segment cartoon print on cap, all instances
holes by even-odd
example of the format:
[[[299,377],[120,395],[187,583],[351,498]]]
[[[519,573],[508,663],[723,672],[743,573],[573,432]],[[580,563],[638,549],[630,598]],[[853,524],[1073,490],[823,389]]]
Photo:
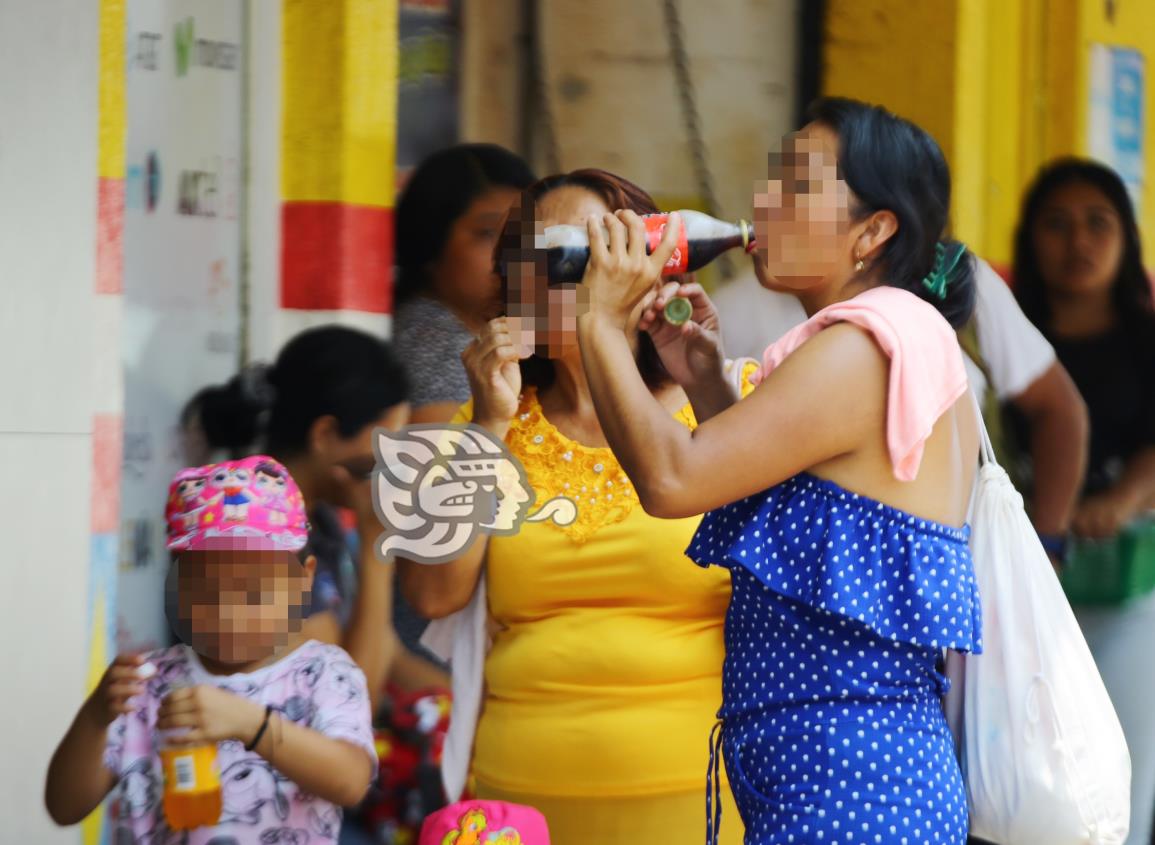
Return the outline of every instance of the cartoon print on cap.
[[[217,548],[243,538],[242,548],[299,551],[307,543],[308,523],[300,490],[284,466],[270,457],[258,455],[243,459],[183,470],[177,474],[171,485],[166,511],[169,550],[178,551]]]
[[[254,487],[263,505],[269,509],[269,521],[271,525],[283,526],[288,523],[286,513],[288,509],[286,473],[276,465],[271,462],[262,462],[255,467]]]
[[[225,521],[234,522],[244,522],[248,515],[248,508],[252,499],[246,491],[252,479],[248,469],[221,466],[211,479],[212,486],[222,491],[213,500],[213,504],[221,500],[224,506],[223,515]]]

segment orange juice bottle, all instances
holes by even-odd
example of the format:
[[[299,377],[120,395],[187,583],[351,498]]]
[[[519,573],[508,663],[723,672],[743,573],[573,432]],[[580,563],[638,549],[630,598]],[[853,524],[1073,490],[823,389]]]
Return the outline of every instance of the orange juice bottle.
[[[222,807],[221,787],[216,744],[182,747],[168,744],[162,732],[160,754],[164,776],[163,808],[169,827],[174,830],[188,830],[219,824]]]

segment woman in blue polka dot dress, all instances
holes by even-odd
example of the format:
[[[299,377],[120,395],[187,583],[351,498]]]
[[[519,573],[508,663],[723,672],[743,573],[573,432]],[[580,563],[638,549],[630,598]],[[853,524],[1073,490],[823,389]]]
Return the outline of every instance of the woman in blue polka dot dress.
[[[896,845],[966,842],[968,822],[965,790],[940,701],[948,686],[940,666],[944,650],[981,651],[981,617],[965,521],[978,460],[978,420],[954,330],[968,319],[975,300],[970,258],[960,243],[939,241],[948,220],[950,177],[940,149],[923,130],[875,106],[833,98],[814,105],[811,123],[788,138],[756,196],[757,271],[764,286],[796,294],[811,318],[766,350],[758,387],[740,403],[722,376],[723,355],[715,309],[698,286],[659,285],[658,272],[676,246],[672,222],[661,245],[647,257],[640,222],[628,214],[590,222],[591,256],[585,279],[591,307],[579,322],[583,356],[604,433],[651,514],[672,518],[707,512],[687,554],[698,564],[727,566],[732,578],[720,720],[710,744],[706,836],[712,839],[720,822],[716,797],[721,756],[746,828],[746,843],[838,843]],[[693,434],[668,423],[669,415],[650,395],[632,363],[628,330],[636,321],[653,335],[667,368],[689,397],[700,424]],[[663,322],[660,309],[674,293],[691,298],[695,315],[681,328]]]

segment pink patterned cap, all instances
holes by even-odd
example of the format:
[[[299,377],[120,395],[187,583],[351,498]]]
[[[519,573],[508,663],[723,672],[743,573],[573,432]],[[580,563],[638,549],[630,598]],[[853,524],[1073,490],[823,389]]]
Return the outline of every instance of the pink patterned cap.
[[[532,807],[500,801],[463,801],[448,806],[427,817],[423,824],[417,845],[549,845],[549,832],[544,816]]]
[[[166,509],[168,549],[174,551],[215,550],[277,550],[298,551],[305,546],[309,529],[302,495],[297,485],[283,465],[268,456],[253,456],[240,460],[181,470],[171,484]]]

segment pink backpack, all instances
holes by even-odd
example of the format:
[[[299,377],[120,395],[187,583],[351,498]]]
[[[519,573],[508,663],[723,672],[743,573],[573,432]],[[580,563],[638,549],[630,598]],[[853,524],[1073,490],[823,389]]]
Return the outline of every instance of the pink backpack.
[[[531,807],[499,801],[463,801],[448,806],[426,818],[417,845],[549,845],[549,834],[545,819],[540,812]]]

